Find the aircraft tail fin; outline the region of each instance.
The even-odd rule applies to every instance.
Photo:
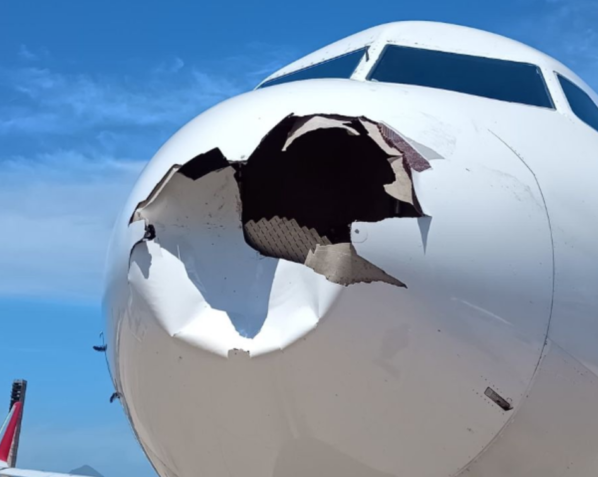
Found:
[[[0,468],[5,467],[14,467],[16,464],[21,425],[22,420],[26,389],[26,381],[16,380],[13,383],[9,413],[0,431]]]
[[[26,394],[27,382],[22,380],[16,380],[13,383],[9,413],[0,430],[0,477],[84,477],[80,475],[37,471],[15,468],[16,464],[21,425]]]

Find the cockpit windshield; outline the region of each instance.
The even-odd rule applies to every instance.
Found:
[[[452,91],[504,101],[554,109],[554,105],[539,67],[531,64],[504,60],[393,45],[387,45],[378,62],[368,76],[369,80],[375,81],[416,85]]]
[[[342,78],[346,79],[350,78],[361,59],[367,48],[363,48],[346,54],[288,74],[265,82],[258,87],[257,89],[289,82],[311,79],[332,78]]]
[[[598,131],[598,107],[589,95],[571,81],[563,76],[557,75],[566,97],[574,114],[580,119],[595,130]]]

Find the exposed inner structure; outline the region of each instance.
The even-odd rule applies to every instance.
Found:
[[[420,215],[411,204],[399,201],[385,191],[384,186],[395,182],[395,175],[387,153],[376,144],[358,120],[344,121],[338,119],[325,122],[328,128],[321,127],[301,134],[301,129],[292,131],[297,119],[289,116],[268,134],[246,163],[241,166],[241,194],[243,205],[243,225],[263,219],[269,220],[275,217],[294,219],[301,225],[315,230],[320,236],[325,236],[333,243],[350,242],[350,223],[357,221],[377,222],[386,218],[406,216],[414,217]],[[311,118],[306,124],[322,122],[322,118]]]
[[[247,162],[235,164],[242,200],[242,218],[246,240],[254,248],[264,255],[303,263],[334,282],[346,285],[357,282],[385,281],[399,286],[403,284],[359,257],[350,243],[351,224],[358,221],[373,222],[395,217],[420,217],[422,213],[411,185],[411,170],[404,152],[400,150],[396,139],[403,140],[389,129],[363,118],[351,118],[334,115],[320,115],[301,117],[289,116],[279,123],[263,140]],[[408,155],[413,156],[413,150],[409,148]],[[425,169],[427,164],[420,163]]]
[[[131,220],[145,219],[147,227],[146,240],[155,240],[176,252],[187,267],[195,267],[188,275],[197,276],[197,257],[185,260],[180,251],[179,241],[174,236],[181,236],[181,229],[212,229],[217,226],[222,207],[215,209],[208,202],[227,204],[220,227],[230,233],[239,228],[232,223],[236,214],[246,244],[264,256],[303,264],[333,282],[346,286],[356,283],[384,282],[397,286],[406,286],[397,278],[391,276],[358,255],[351,241],[351,225],[355,222],[377,222],[386,219],[423,216],[412,182],[412,171],[424,171],[430,167],[427,161],[397,133],[387,126],[368,119],[335,115],[311,115],[301,117],[290,114],[270,131],[247,160],[242,162],[228,161],[219,149],[213,149],[192,159],[182,166],[174,165],[146,200],[139,204]],[[167,212],[175,203],[184,204],[185,214],[180,210]],[[188,226],[181,223],[194,220],[188,212],[195,216],[196,223]],[[166,195],[170,199],[161,207],[158,202]],[[205,280],[197,279],[198,286],[205,286]],[[178,231],[168,231],[174,225]]]

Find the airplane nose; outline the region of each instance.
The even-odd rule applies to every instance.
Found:
[[[262,140],[245,161],[228,160],[217,147],[181,164],[174,164],[146,199],[138,204],[130,222],[145,221],[146,235],[132,250],[129,281],[151,307],[157,319],[170,334],[225,355],[231,349],[244,349],[256,354],[283,347],[312,329],[344,287],[361,283],[383,282],[396,287],[406,287],[402,281],[359,255],[353,243],[361,240],[358,228],[352,232],[353,223],[424,216],[412,179],[413,172],[422,172],[430,167],[428,161],[395,131],[383,124],[364,118],[333,115],[290,115],[278,123]]]
[[[423,97],[379,94],[382,85],[309,81],[257,91],[222,104],[191,122],[161,149],[141,177],[126,208],[122,231],[129,241],[118,261],[119,299],[112,299],[117,333],[115,367],[123,402],[148,455],[163,475],[272,476],[339,475],[355,477],[455,475],[488,446],[522,403],[541,359],[550,313],[552,287],[551,236],[541,192],[530,169],[505,143],[469,117]]]

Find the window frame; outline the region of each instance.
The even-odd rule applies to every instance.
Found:
[[[356,49],[331,58],[326,59],[317,63],[298,69],[280,76],[265,80],[256,87],[256,90],[271,86],[276,86],[280,84],[290,83],[296,81],[307,81],[313,79],[351,79],[351,78],[367,53],[370,45],[367,45]],[[345,57],[361,51],[362,55],[348,77],[336,77],[314,78],[307,78],[287,81],[282,83],[272,84],[267,84],[272,82],[281,80],[288,77],[317,67]]]
[[[424,48],[417,46],[404,45],[392,43],[386,43],[365,77],[366,81],[428,88],[471,96],[499,102],[537,108],[549,111],[557,111],[558,109],[544,71],[541,66],[527,62],[511,60],[454,52],[428,48]],[[510,101],[469,93],[447,89],[409,83],[389,82],[380,81],[372,78],[372,76],[382,60],[387,50],[393,47],[430,52],[445,53],[443,54],[499,61],[500,62],[515,63],[530,66],[536,68],[550,105],[544,106],[533,104],[523,103],[516,101]]]

